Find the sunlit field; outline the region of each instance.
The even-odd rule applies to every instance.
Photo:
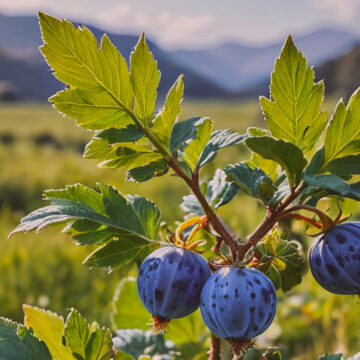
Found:
[[[63,118],[50,105],[18,104],[0,104],[0,315],[22,322],[23,315],[21,306],[25,303],[47,308],[64,315],[70,307],[75,307],[91,321],[96,320],[105,325],[110,325],[111,302],[117,285],[123,276],[137,274],[134,265],[109,274],[103,269],[90,269],[81,263],[90,250],[78,246],[65,234],[59,232],[60,228],[56,227],[39,234],[17,234],[8,240],[7,235],[17,224],[22,216],[42,205],[41,195],[43,190],[51,188],[62,188],[67,184],[82,183],[93,188],[97,181],[113,185],[125,194],[137,193],[156,202],[162,213],[162,217],[173,230],[177,220],[182,220],[184,215],[179,206],[183,196],[189,192],[180,179],[170,176],[155,178],[145,184],[125,183],[123,174],[119,171],[98,168],[95,161],[82,159],[82,151],[92,135],[79,127],[75,127],[72,120]],[[280,293],[278,312],[274,323],[258,342],[264,345],[275,344],[283,349],[294,359],[315,359],[319,353],[341,351],[350,356],[360,349],[358,327],[360,316],[360,303],[356,297],[342,297],[330,294],[317,285],[307,271],[302,284],[296,287],[283,298]],[[249,126],[266,127],[257,101],[252,102],[184,101],[182,119],[192,116],[208,116],[215,120],[215,128],[228,128],[243,132]],[[229,206],[221,209],[220,214],[233,231],[244,237],[251,232],[264,216],[264,209],[254,199],[240,195]],[[206,166],[201,175],[204,179],[212,176],[216,168],[247,159],[248,151],[241,145],[221,151],[216,161]],[[280,224],[295,239],[301,242],[305,250],[311,242],[311,237],[302,238],[305,226],[301,223],[295,223],[291,229],[288,222]],[[343,205],[344,214],[353,214],[352,220],[359,219],[360,207],[353,201],[347,200]],[[329,200],[321,202],[321,206],[325,211],[329,206]],[[331,101],[325,105],[331,112],[335,104]]]

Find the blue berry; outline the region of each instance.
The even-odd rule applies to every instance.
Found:
[[[202,290],[200,307],[203,319],[207,326],[213,333],[219,337],[227,339],[232,343],[234,352],[238,353],[237,348],[243,351],[242,346],[249,344],[251,339],[265,331],[272,322],[276,312],[277,297],[275,289],[272,283],[268,277],[256,269],[248,268],[224,267],[214,273],[214,274],[206,283]]]
[[[356,222],[349,222],[334,226],[331,230],[315,239],[310,249],[309,256],[309,262],[312,274],[320,285],[330,292],[337,294],[360,294],[360,223]]]
[[[174,246],[168,246],[159,249],[148,255],[140,267],[137,279],[137,285],[138,293],[143,304],[153,316],[155,321],[155,325],[165,323],[172,319],[184,317],[192,313],[199,307],[201,290],[206,281],[211,275],[209,267],[205,259],[197,253]]]

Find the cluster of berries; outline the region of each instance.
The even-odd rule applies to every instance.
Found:
[[[251,339],[264,332],[273,321],[276,311],[277,297],[275,288],[271,281],[265,274],[251,267],[244,267],[238,268],[231,266],[222,267],[212,274],[206,260],[195,251],[176,246],[168,246],[156,250],[145,259],[140,268],[137,280],[138,293],[144,305],[153,316],[155,327],[159,330],[164,329],[170,320],[187,316],[196,310],[200,306],[203,319],[208,328],[218,337],[226,339],[232,344],[234,352],[243,352],[251,343]],[[329,291],[338,294],[360,294],[360,223],[350,222],[336,226],[324,234],[320,235],[314,242],[309,252],[309,262],[312,273],[319,284]]]

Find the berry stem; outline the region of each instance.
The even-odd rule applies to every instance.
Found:
[[[169,152],[152,132],[150,128],[142,123],[133,110],[126,107],[120,102],[115,99],[119,105],[130,115],[137,127],[144,131],[147,137],[158,151],[162,154],[164,158],[175,173],[177,175],[183,179],[190,188],[200,204],[216,232],[217,232],[228,245],[234,261],[236,260],[238,243],[237,242],[217,215],[213,210],[202,193],[199,184],[199,169],[195,168],[191,178],[185,173],[179,165],[175,156]]]
[[[266,215],[261,224],[256,228],[252,234],[248,236],[246,242],[238,246],[238,260],[243,260],[248,250],[255,246],[272,228],[277,222],[284,213],[284,211],[300,194],[307,185],[303,183],[298,186],[298,189],[293,189],[286,199],[276,207],[268,207]]]
[[[298,220],[303,220],[309,223],[319,229],[322,229],[322,224],[317,221],[316,220],[303,215],[294,213],[287,213],[282,215],[277,219],[280,220],[286,218],[292,218]]]
[[[192,191],[196,197],[216,232],[217,232],[226,243],[229,247],[233,260],[235,260],[238,246],[237,242],[215,212],[213,210],[202,193],[199,184],[197,180],[189,177],[187,175],[181,168],[174,157],[171,157],[168,161],[169,165],[177,175],[183,179]]]
[[[284,216],[298,210],[306,210],[314,213],[319,217],[322,224],[321,228],[325,231],[329,231],[332,227],[336,225],[336,222],[323,212],[315,207],[310,206],[302,204],[298,204],[290,208],[283,212]]]
[[[208,360],[221,360],[221,355],[220,357],[221,349],[221,340],[217,336],[212,333],[211,334],[211,338],[210,351],[209,355]]]

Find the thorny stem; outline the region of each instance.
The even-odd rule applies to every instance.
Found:
[[[211,338],[210,351],[209,355],[208,360],[221,360],[220,351],[221,353],[221,340],[217,336],[212,333],[211,334]]]

